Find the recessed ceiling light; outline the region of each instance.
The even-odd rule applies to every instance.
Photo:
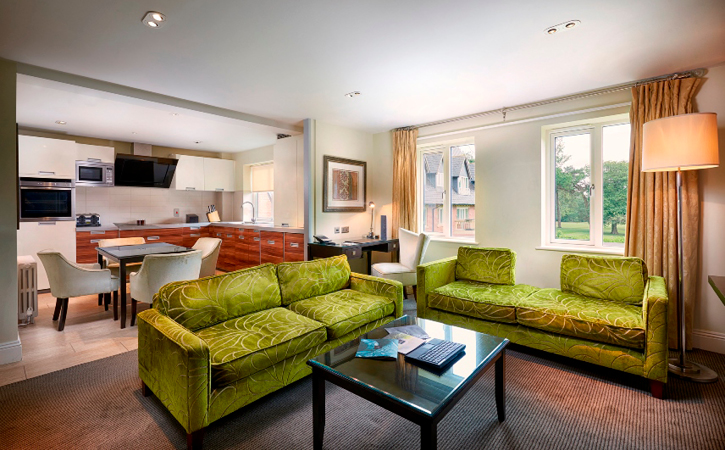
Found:
[[[131,132],[131,134],[135,135],[138,133],[136,132]]]
[[[61,125],[65,125],[68,123],[65,121],[59,120],[54,123]]]
[[[195,144],[199,144],[203,141],[195,141]]]
[[[347,93],[344,95],[349,98],[353,98],[361,95],[362,94],[358,91],[355,91]]]
[[[559,24],[549,27],[547,27],[544,31],[546,34],[551,35],[561,32],[569,30],[578,26],[581,22],[578,20],[568,20],[570,21],[563,22]]]
[[[179,113],[171,113],[171,115],[177,117],[175,116],[179,116]]]
[[[144,16],[141,21],[148,27],[156,29],[161,27],[166,23],[165,15],[159,12],[153,11],[148,11]]]

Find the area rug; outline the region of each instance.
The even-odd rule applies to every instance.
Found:
[[[438,426],[439,449],[719,449],[725,449],[725,381],[701,386],[672,378],[667,389],[668,400],[656,400],[648,394],[644,379],[515,346],[507,355],[506,384],[507,419],[501,424],[496,419],[493,371],[487,372]],[[137,369],[137,352],[130,352],[9,385],[0,388],[0,446],[4,449],[185,449],[185,432],[154,396],[145,398],[141,395]],[[311,383],[309,377],[260,400],[211,425],[206,431],[204,449],[312,449]],[[328,383],[325,449],[416,449],[421,446],[418,426]],[[725,355],[695,350],[691,357],[725,375]]]

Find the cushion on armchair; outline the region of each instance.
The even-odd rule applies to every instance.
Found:
[[[503,248],[486,248],[467,246],[463,246],[458,248],[458,253],[455,276],[457,280],[468,280],[494,284],[515,285],[515,274],[516,254],[512,250]]]
[[[338,338],[354,330],[384,317],[393,315],[395,310],[395,304],[391,299],[367,293],[351,290],[343,290],[294,302],[288,306],[290,310],[306,317],[322,323],[326,326],[329,340]]]
[[[337,291],[346,287],[349,283],[351,271],[346,254],[334,257],[314,260],[315,261],[282,263],[277,266],[277,271],[282,298],[282,304],[286,306],[297,301]]]
[[[604,256],[587,256],[566,254],[562,257],[561,268],[561,290],[589,297],[637,305],[642,304],[645,287],[648,276],[646,265],[642,259],[634,257]]]
[[[250,314],[223,322],[196,332],[196,335],[208,344],[211,361],[211,375],[213,385],[222,386],[244,378],[324,342],[326,338],[325,327],[321,324],[283,308],[279,307]]]
[[[162,287],[154,298],[154,307],[187,329],[194,331],[234,318],[259,311],[281,306],[280,291],[275,266],[271,264],[264,265],[225,274],[196,280],[171,283]]]

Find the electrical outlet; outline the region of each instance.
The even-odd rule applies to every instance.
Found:
[[[334,232],[335,234],[339,234],[340,232],[340,227],[334,227]]]
[[[175,217],[179,217],[180,216],[180,212],[179,208],[174,208],[173,212],[173,216]]]
[[[342,227],[342,233],[349,233],[349,226],[344,226],[346,227]]]

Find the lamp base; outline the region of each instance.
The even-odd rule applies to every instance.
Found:
[[[679,357],[669,358],[669,372],[672,374],[681,378],[700,383],[710,383],[715,382],[719,379],[717,373],[705,366],[688,361],[684,365],[681,365]]]

